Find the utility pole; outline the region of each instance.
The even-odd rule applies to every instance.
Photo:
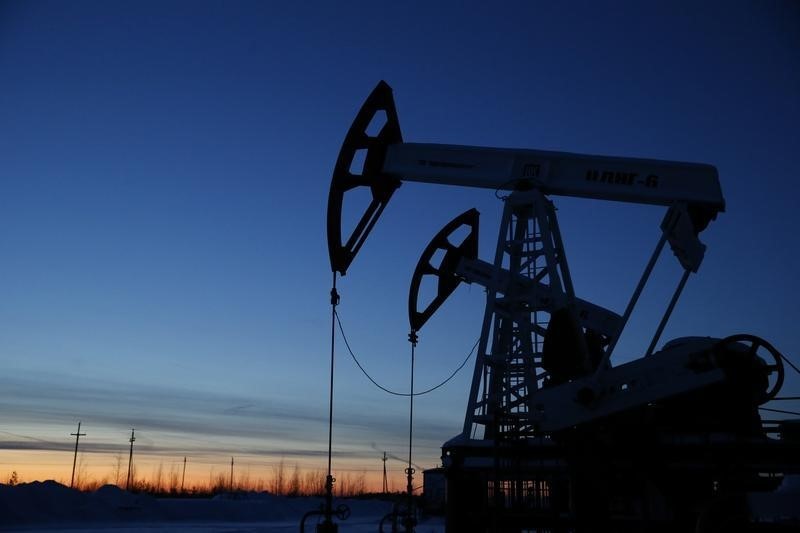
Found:
[[[86,434],[80,432],[81,425],[81,421],[79,421],[77,431],[78,432],[69,434],[76,437],[76,442],[75,446],[73,466],[70,487],[73,488],[76,465],[78,449],[78,444],[80,436],[85,436]]]
[[[387,471],[386,467],[387,455],[385,451],[384,450],[382,459],[383,463],[383,494],[387,494],[388,492],[388,488]]]
[[[131,431],[131,436],[129,440],[130,444],[130,450],[128,470],[126,486],[126,490],[129,490],[131,481],[132,467],[133,448],[133,444],[135,440],[134,433],[135,429],[133,427]]]
[[[187,459],[185,455],[183,462],[183,470],[181,486],[181,493],[185,492],[184,491],[184,486],[186,469],[186,465]]]
[[[233,492],[233,485],[234,465],[234,459],[235,458],[231,457],[231,467],[230,486],[230,492]]]

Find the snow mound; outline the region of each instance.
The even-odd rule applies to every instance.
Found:
[[[276,496],[266,493],[246,493],[222,494],[209,499],[201,498],[173,498],[157,499],[146,495],[130,493],[112,485],[106,485],[91,493],[84,493],[69,488],[54,481],[24,483],[16,486],[0,485],[0,530],[7,526],[36,525],[79,525],[83,527],[124,523],[222,523],[239,522],[264,523],[268,522],[297,523],[306,512],[321,509],[323,500],[319,498],[293,498]],[[378,520],[392,509],[391,502],[376,500],[344,500],[335,502],[335,506],[346,502],[355,517],[370,517]]]
[[[156,500],[148,496],[128,493],[114,486],[105,486],[92,493],[83,493],[69,488],[54,481],[37,482],[12,486],[0,484],[0,523],[13,524],[57,522],[63,523],[74,522],[87,522],[158,518],[160,514]]]

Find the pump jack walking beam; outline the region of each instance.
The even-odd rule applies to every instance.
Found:
[[[711,165],[631,158],[625,158],[523,149],[508,149],[432,144],[404,143],[391,90],[382,80],[364,103],[346,136],[334,169],[329,196],[327,226],[331,269],[344,275],[397,188],[405,181],[507,190],[537,189],[545,195],[557,195],[669,206],[685,204],[695,238],[725,207],[716,169]],[[344,240],[340,229],[344,194],[358,187],[368,187],[373,198],[352,233]],[[372,135],[368,132],[382,117],[384,121],[378,132]]]

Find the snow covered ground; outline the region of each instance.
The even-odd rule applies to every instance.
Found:
[[[11,486],[0,484],[0,532],[68,532],[87,531],[93,533],[118,532],[189,533],[243,533],[298,532],[302,515],[309,511],[319,509],[322,503],[320,498],[290,498],[261,493],[251,493],[239,495],[223,495],[208,499],[182,499],[178,498],[158,499],[146,495],[129,493],[114,486],[105,486],[92,493],[80,493],[51,480]],[[800,497],[800,476],[790,476],[774,494],[752,494],[748,500],[753,517],[767,522],[798,520]],[[373,500],[336,500],[335,507],[344,502],[350,507],[351,515],[347,521],[337,521],[341,533],[378,533],[381,518],[392,510],[392,502]],[[444,533],[444,519],[440,517],[423,518],[415,530],[419,533]],[[313,533],[318,516],[311,516],[306,523],[306,532]],[[388,524],[384,531],[389,533]]]
[[[298,531],[302,516],[308,511],[318,509],[322,502],[320,498],[293,498],[274,496],[267,494],[248,494],[235,497],[225,496],[208,499],[158,499],[145,495],[128,493],[114,486],[105,486],[92,493],[81,493],[51,481],[0,487],[0,530],[16,532],[65,532],[88,531],[95,533],[109,532],[208,533],[214,532],[245,533],[280,532]],[[346,503],[351,508],[351,516],[345,521],[337,521],[341,533],[377,532],[380,519],[392,510],[392,503],[380,500],[341,500],[334,504]],[[422,520],[416,530],[420,533],[443,533],[444,519],[435,517]],[[307,519],[306,532],[314,532],[317,516]]]

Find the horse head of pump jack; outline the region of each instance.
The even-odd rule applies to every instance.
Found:
[[[391,88],[382,80],[369,96],[358,113],[345,138],[335,165],[328,198],[327,227],[329,256],[332,271],[344,275],[386,206],[393,193],[400,185],[399,179],[385,174],[382,169],[387,147],[391,144],[403,142]],[[371,202],[346,240],[342,236],[342,218],[343,200],[346,193],[360,187],[368,187],[371,193]],[[385,113],[385,122],[375,135],[370,135],[367,130],[374,120],[378,119],[381,111]],[[354,163],[357,167],[361,162],[361,168],[353,168]],[[360,161],[356,157],[360,155],[364,158]]]

